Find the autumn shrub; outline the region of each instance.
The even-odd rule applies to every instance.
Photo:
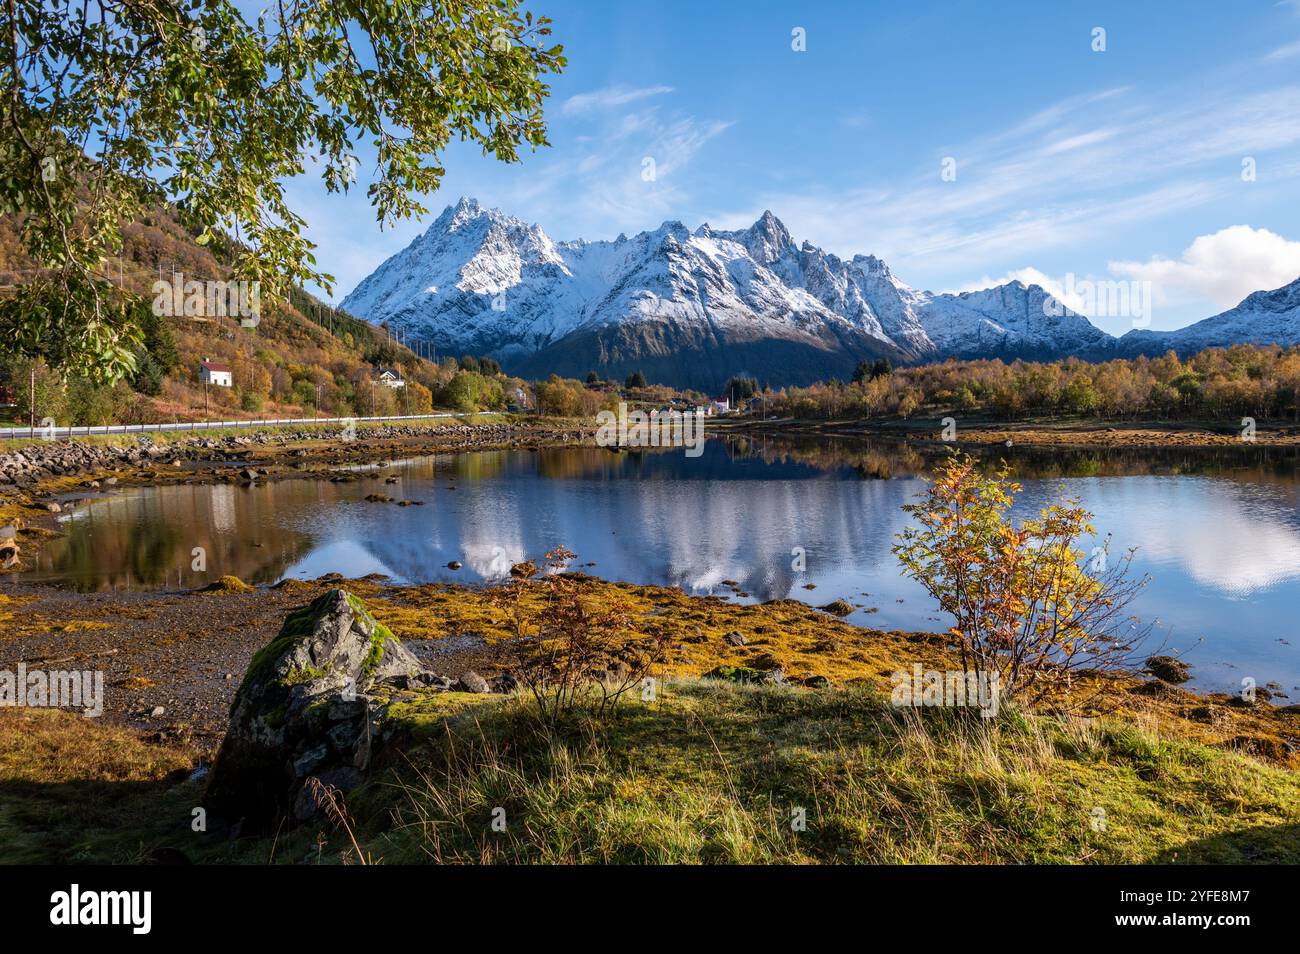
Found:
[[[917,502],[904,506],[915,522],[900,533],[893,550],[907,575],[917,580],[955,621],[952,627],[964,672],[996,681],[1002,700],[1038,701],[1054,687],[1084,673],[1094,675],[1131,667],[1150,630],[1126,610],[1148,580],[1131,575],[1132,549],[1112,561],[1107,540],[1085,553],[1085,541],[1096,536],[1091,514],[1074,499],[1063,498],[1016,525],[1008,516],[1021,486],[1009,480],[1006,468],[984,474],[970,456],[958,454],[947,458]]]
[[[562,546],[547,552],[541,577],[532,581],[532,565],[527,572],[513,573],[510,581],[492,593],[492,600],[505,611],[513,632],[512,648],[517,680],[530,694],[543,721],[552,723],[578,708],[600,717],[612,714],[621,698],[634,688],[645,685],[650,671],[663,661],[668,638],[658,627],[641,625],[635,633],[632,609],[625,601],[605,595],[598,599],[584,594],[582,580],[566,573],[576,555]]]

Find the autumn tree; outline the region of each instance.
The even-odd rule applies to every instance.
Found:
[[[915,521],[898,535],[893,551],[908,575],[919,582],[954,620],[953,629],[964,672],[997,680],[1002,700],[1038,701],[1055,687],[1084,671],[1100,673],[1133,665],[1135,648],[1150,631],[1125,611],[1148,580],[1130,576],[1132,551],[1111,559],[1106,541],[1085,553],[1085,541],[1095,536],[1091,514],[1071,498],[1043,507],[1038,514],[1016,525],[1008,516],[1021,485],[1009,480],[1006,468],[985,475],[970,456],[954,455],[938,468],[926,492],[904,508]]]
[[[233,0],[104,0],[71,6],[34,0],[4,0],[0,13],[0,213],[21,216],[23,246],[43,270],[15,299],[0,302],[0,348],[45,360],[76,375],[112,381],[134,373],[140,330],[124,297],[115,293],[104,264],[123,248],[123,229],[166,200],[175,203],[200,245],[210,245],[231,262],[232,279],[260,282],[263,306],[275,305],[292,285],[312,280],[329,289],[333,279],[317,269],[301,216],[287,201],[286,184],[311,169],[330,191],[346,191],[364,178],[380,224],[424,212],[417,196],[436,190],[445,172],[438,159],[454,137],[506,162],[548,142],[541,106],[549,91],[542,79],[566,65],[561,46],[547,44],[548,20],[520,10],[517,0],[283,0],[250,22]],[[374,147],[374,168],[362,171],[358,150],[362,141]]]

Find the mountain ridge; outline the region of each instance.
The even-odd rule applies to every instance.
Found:
[[[744,230],[688,229],[680,220],[612,240],[553,240],[541,229],[466,196],[444,210],[426,231],[368,276],[341,302],[344,309],[374,322],[387,322],[409,338],[427,341],[445,352],[490,355],[517,374],[539,378],[553,372],[575,377],[592,370],[615,378],[639,369],[660,382],[709,389],[742,372],[778,384],[804,384],[834,376],[847,377],[859,361],[884,357],[901,364],[958,358],[1055,359],[1071,355],[1091,360],[1233,343],[1261,313],[1274,316],[1258,334],[1283,344],[1300,342],[1300,279],[1285,288],[1251,295],[1236,308],[1174,332],[1134,330],[1118,338],[1101,330],[1039,286],[1015,281],[976,291],[935,294],[901,282],[882,259],[860,253],[847,260],[805,241],[799,245],[770,209]]]

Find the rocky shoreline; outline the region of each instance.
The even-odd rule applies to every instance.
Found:
[[[105,673],[105,720],[145,732],[152,739],[190,742],[206,750],[224,735],[234,695],[257,652],[274,640],[288,615],[334,588],[347,588],[445,687],[462,684],[500,690],[511,685],[512,630],[490,587],[447,584],[395,585],[380,576],[349,580],[333,574],[310,581],[288,580],[274,586],[252,587],[226,580],[203,589],[153,593],[78,593],[40,584],[8,585],[0,599],[0,622],[9,637],[0,641],[0,670],[17,665],[99,669]],[[934,668],[948,668],[951,649],[944,635],[866,629],[838,618],[832,611],[789,600],[743,605],[714,596],[694,597],[673,588],[617,583],[581,576],[591,599],[629,602],[634,617],[668,628],[670,639],[664,674],[696,677],[716,670],[778,674],[767,680],[807,686],[869,684],[888,692],[888,673],[918,660]],[[1155,711],[1178,725],[1178,731],[1218,744],[1236,743],[1284,761],[1300,751],[1300,705],[1272,705],[1262,691],[1259,704],[1247,705],[1226,695],[1193,693],[1166,679],[1135,676],[1117,680],[1110,700],[1122,711]]]
[[[1243,440],[1241,427],[1232,422],[1191,422],[1187,423],[1100,421],[1022,421],[965,420],[957,417],[954,440],[943,441],[944,419],[870,420],[835,421],[788,419],[759,419],[726,420],[715,426],[720,432],[796,436],[822,435],[827,437],[882,438],[923,443],[944,443],[951,446],[1012,444],[1027,447],[1133,448],[1138,449],[1253,447],[1300,448],[1300,426],[1261,422],[1249,441]]]
[[[0,455],[0,570],[20,571],[23,551],[29,552],[56,528],[54,518],[77,493],[118,485],[146,486],[185,483],[244,482],[297,478],[355,479],[353,474],[331,470],[342,466],[437,453],[530,448],[580,444],[595,438],[595,425],[540,420],[536,422],[449,423],[434,425],[361,425],[353,432],[341,432],[338,426],[275,428],[255,432],[172,437],[173,432],[124,438],[114,441],[57,440],[30,444]]]

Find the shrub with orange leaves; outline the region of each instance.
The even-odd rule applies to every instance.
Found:
[[[908,575],[921,583],[955,621],[953,628],[964,670],[996,680],[1002,700],[1040,701],[1053,687],[1071,683],[1079,674],[1095,675],[1131,667],[1151,629],[1126,611],[1149,579],[1131,575],[1132,550],[1110,560],[1108,537],[1086,554],[1082,546],[1096,534],[1091,515],[1077,499],[1063,498],[1016,525],[1008,515],[1022,486],[1009,479],[1006,465],[986,474],[970,456],[958,453],[939,466],[926,492],[904,508],[915,521],[898,535],[893,551]]]

